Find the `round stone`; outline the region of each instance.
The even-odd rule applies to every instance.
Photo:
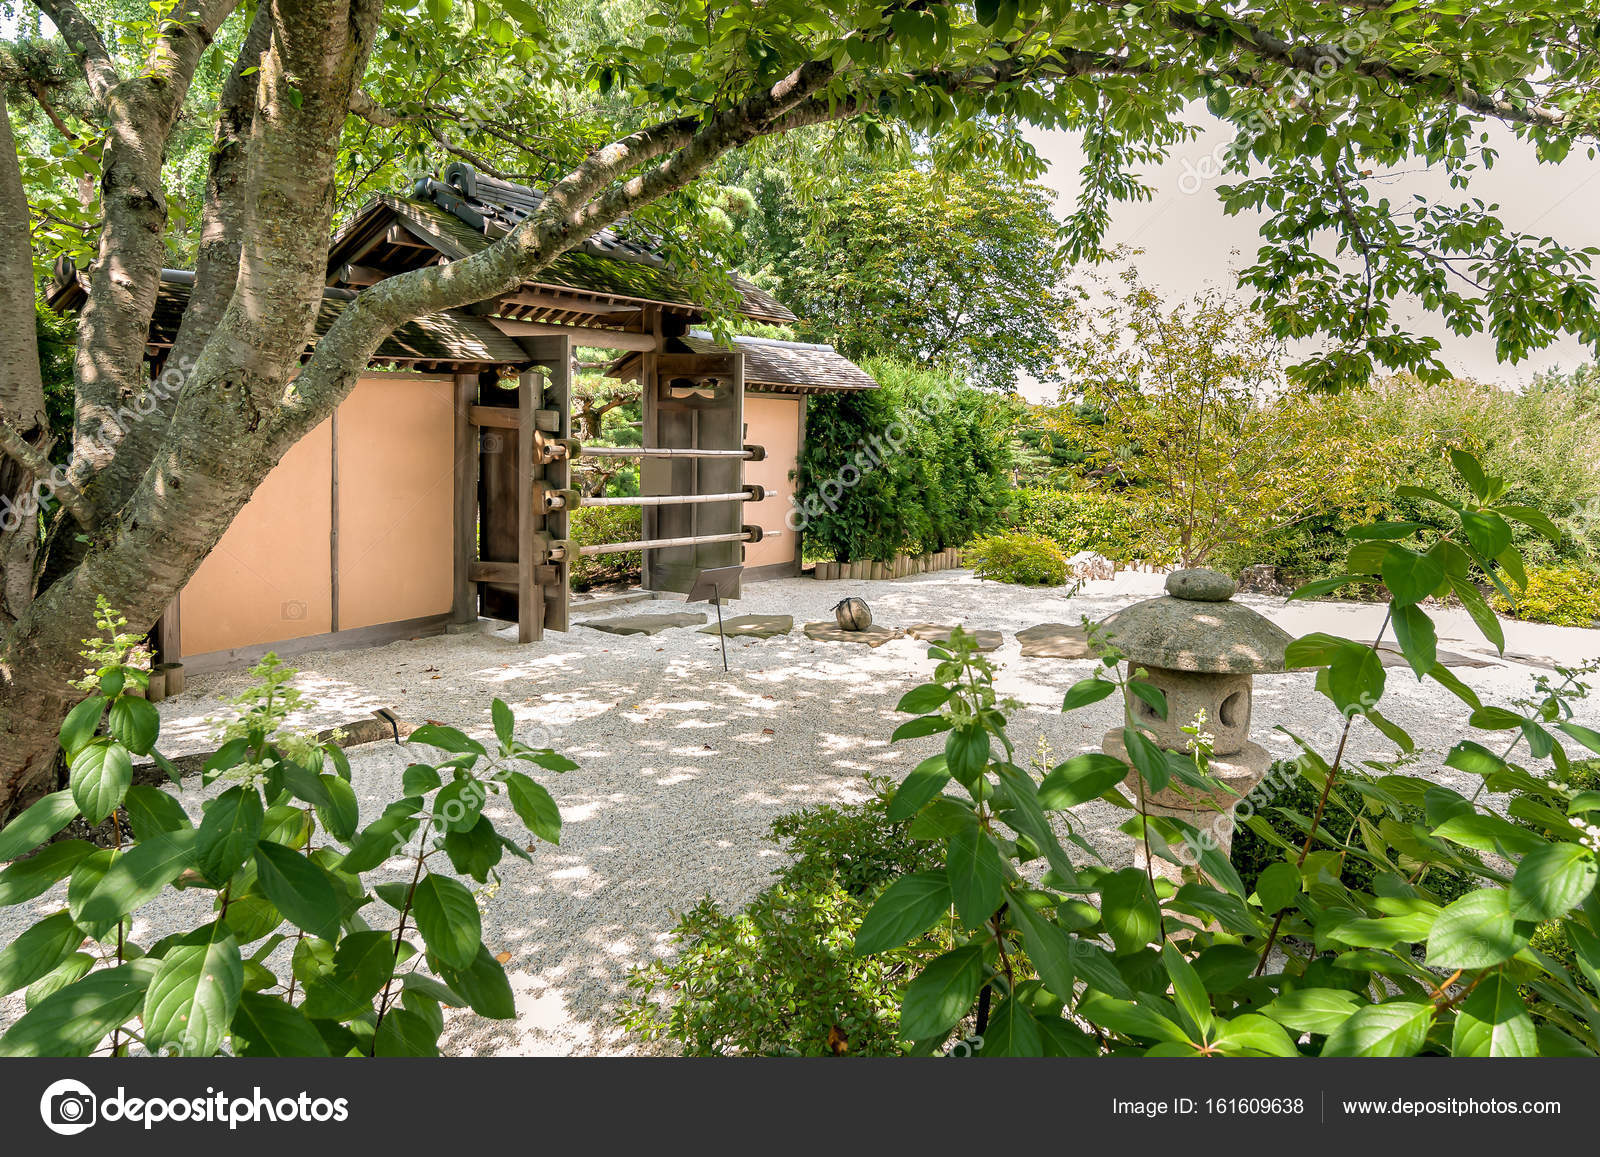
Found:
[[[1205,568],[1179,569],[1170,573],[1165,582],[1165,591],[1173,597],[1190,601],[1219,602],[1230,599],[1236,591],[1237,585],[1233,579],[1225,574]]]

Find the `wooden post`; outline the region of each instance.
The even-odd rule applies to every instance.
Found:
[[[330,418],[330,521],[329,544],[330,604],[330,632],[337,632],[340,628],[339,606],[340,602],[340,504],[339,500],[340,476],[339,411],[336,406]]]
[[[451,619],[454,623],[472,623],[478,618],[478,587],[470,578],[470,568],[477,556],[479,442],[476,428],[470,419],[470,409],[477,403],[478,383],[476,374],[457,374],[454,385],[454,475],[453,596]]]
[[[556,416],[555,429],[549,432],[557,439],[571,438],[571,393],[573,346],[569,336],[529,338],[523,343],[544,371],[539,408]],[[569,626],[570,556],[554,562],[542,557],[535,560],[542,593],[542,628],[565,632]],[[571,489],[571,461],[566,458],[560,458],[542,466],[542,482],[551,490]],[[569,511],[563,507],[541,513],[541,527],[552,540],[566,540],[570,532]]]
[[[544,514],[535,511],[532,499],[532,483],[539,468],[534,461],[536,421],[535,413],[540,407],[539,373],[525,370],[519,377],[518,410],[517,506],[518,510],[517,596],[518,642],[524,644],[541,640],[544,622],[544,591],[535,581],[535,532],[543,528]]]

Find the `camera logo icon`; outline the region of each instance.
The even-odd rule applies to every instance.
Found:
[[[306,619],[308,610],[306,602],[302,600],[291,600],[281,603],[281,617],[287,621],[302,621]]]
[[[41,1097],[40,1106],[41,1117],[46,1127],[58,1135],[76,1135],[95,1125],[97,1118],[97,1097],[85,1084],[73,1079],[61,1079],[48,1086]]]

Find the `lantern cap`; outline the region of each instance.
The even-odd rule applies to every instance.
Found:
[[[1205,568],[1178,570],[1168,576],[1165,586],[1168,594],[1134,604],[1105,618],[1100,624],[1109,639],[1132,664],[1187,672],[1225,674],[1275,673],[1285,671],[1285,650],[1293,637],[1256,611],[1230,599],[1237,586],[1231,577]]]

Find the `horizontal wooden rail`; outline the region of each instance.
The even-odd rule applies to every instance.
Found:
[[[750,530],[741,532],[706,535],[580,546],[576,552],[582,556],[588,556],[713,543],[750,541],[752,537]]]
[[[736,501],[761,501],[761,496],[745,491],[733,493],[722,493],[698,495],[679,495],[612,497],[583,497],[580,501],[581,507],[652,507]]]
[[[580,451],[582,457],[617,458],[685,458],[712,459],[754,459],[753,448],[737,450],[694,449],[688,448],[585,446]]]

